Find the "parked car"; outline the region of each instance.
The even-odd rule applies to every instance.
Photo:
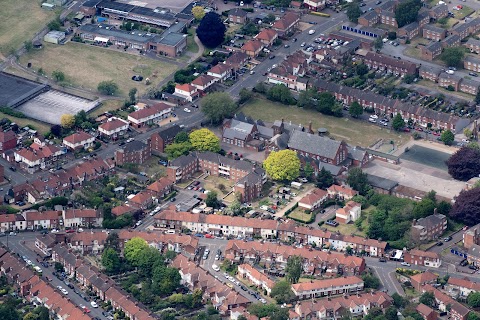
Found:
[[[340,224],[339,223],[333,220],[328,220],[324,223],[331,226],[336,227]]]
[[[411,265],[410,264],[406,262],[402,262],[401,265],[404,266],[410,267]]]
[[[445,240],[443,241],[447,242],[453,239],[451,238],[453,237],[449,236],[443,239]]]
[[[387,262],[386,258],[382,257],[380,259],[379,257],[379,262]]]

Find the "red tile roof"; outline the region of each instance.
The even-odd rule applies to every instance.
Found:
[[[299,203],[301,203],[309,205],[313,205],[323,198],[327,196],[328,194],[327,192],[321,189],[317,188],[315,188],[312,192],[307,195],[300,200]]]
[[[241,48],[242,50],[247,51],[256,52],[262,48],[263,46],[262,42],[258,40],[252,39],[245,43]]]
[[[195,87],[190,84],[186,84],[188,83],[184,84],[176,84],[175,89],[176,89],[184,91],[191,93],[191,92],[195,92],[197,90],[196,87]]]
[[[255,37],[256,39],[263,40],[271,42],[277,35],[277,33],[275,30],[271,29],[264,29],[258,33]]]
[[[292,12],[287,12],[283,17],[275,22],[272,27],[276,29],[282,30],[286,30],[292,26],[295,22],[299,20],[299,16],[296,14]]]
[[[41,212],[37,211],[27,211],[23,213],[26,221],[50,220],[58,220],[61,216],[62,212],[60,211],[45,211]]]
[[[13,131],[9,130],[10,131],[0,131],[0,142],[3,143],[13,140],[17,140],[16,135]]]
[[[75,144],[83,142],[92,138],[93,138],[92,136],[82,131],[81,132],[77,132],[71,135],[64,138],[63,140],[71,144]]]
[[[308,282],[304,282],[293,284],[292,288],[295,292],[300,293],[306,291],[326,289],[328,288],[335,287],[354,285],[356,284],[363,287],[363,280],[355,276],[349,276],[347,277],[342,277],[329,279],[319,280],[315,280]]]
[[[175,183],[167,178],[163,177],[161,178],[148,186],[147,189],[155,192],[161,192],[167,188],[171,186]]]
[[[131,212],[135,211],[135,209],[129,206],[125,205],[120,205],[122,206],[119,206],[112,208],[111,213],[115,215],[116,216],[120,216],[127,213],[131,213]]]
[[[67,209],[65,212],[65,219],[82,218],[95,218],[97,217],[97,213],[96,210],[92,209]]]
[[[106,122],[99,126],[99,129],[102,129],[106,131],[112,131],[122,127],[126,125],[128,126],[128,123],[125,121],[121,120],[117,118],[112,118],[112,120]]]
[[[157,113],[161,113],[163,111],[173,107],[164,103],[158,103],[154,105],[153,106],[144,108],[137,111],[131,112],[128,116],[135,119],[140,119],[145,118],[149,116],[151,116]]]

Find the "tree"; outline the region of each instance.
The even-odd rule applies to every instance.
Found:
[[[48,320],[50,319],[49,315],[49,311],[46,307],[42,306],[37,306],[33,311],[33,313],[38,317],[35,319],[40,320]]]
[[[387,38],[390,40],[395,40],[397,37],[397,35],[395,31],[389,31],[387,35]]]
[[[451,145],[454,141],[455,136],[454,135],[451,130],[446,130],[444,131],[443,131],[440,138],[442,142],[444,142],[445,145]]]
[[[271,291],[270,296],[274,298],[278,304],[289,303],[293,300],[294,296],[294,295],[291,289],[291,285],[289,282],[282,280],[284,281],[278,281],[274,286]]]
[[[376,39],[375,37],[374,43],[374,47],[377,51],[382,49],[383,48],[383,44],[384,44],[382,39],[381,37],[377,37]]]
[[[434,306],[435,302],[435,298],[433,292],[425,292],[420,296],[419,301],[421,303],[422,303],[427,306],[432,307]]]
[[[196,20],[199,21],[203,19],[205,15],[205,9],[201,6],[194,6],[191,11]]]
[[[416,21],[419,11],[422,6],[421,0],[408,0],[403,2],[398,5],[395,11],[395,17],[399,28],[400,28],[408,24]]]
[[[174,139],[174,143],[190,142],[189,141],[189,136],[187,132],[185,131],[181,131],[176,135]]]
[[[465,53],[464,49],[461,47],[452,47],[448,48],[445,48],[440,56],[440,59],[449,67],[459,67],[463,65],[463,63],[462,63]]]
[[[217,197],[217,193],[214,191],[210,191],[207,195],[207,197],[205,201],[206,205],[213,208],[217,208],[221,205],[220,204]]]
[[[480,307],[480,292],[472,292],[468,295],[467,300],[467,304],[472,308],[476,308]]]
[[[310,180],[314,172],[314,169],[310,163],[306,163],[303,170],[304,177]]]
[[[220,141],[218,137],[214,133],[208,129],[202,128],[203,129],[196,130],[189,134],[189,139],[193,149],[200,151],[210,151],[216,153],[220,151]]]
[[[61,82],[65,80],[65,75],[62,71],[56,70],[55,69],[52,73],[52,78],[53,78],[55,82]]]
[[[104,247],[105,249],[107,248],[111,248],[115,250],[116,252],[120,252],[120,242],[119,238],[118,233],[114,232],[110,232],[106,239]]]
[[[263,164],[264,168],[269,176],[274,180],[281,181],[291,181],[298,177],[300,173],[300,161],[295,151],[286,149],[276,152],[272,151]]]
[[[33,45],[32,41],[25,41],[24,44],[25,51],[28,53],[29,52],[33,49]]]
[[[63,114],[61,117],[61,126],[66,129],[69,129],[73,127],[75,123],[75,119],[73,115],[69,114]]]
[[[358,191],[361,195],[366,195],[368,191],[371,187],[368,181],[368,177],[366,173],[363,173],[362,169],[357,167],[354,167],[348,171],[347,183],[354,189]]]
[[[465,129],[464,127],[463,133],[467,139],[471,139],[473,135],[473,134],[472,130],[467,127]]]
[[[289,88],[282,84],[277,84],[270,88],[267,93],[267,97],[269,100],[276,101],[288,105],[294,104],[295,100]]]
[[[293,284],[297,283],[301,276],[303,267],[303,259],[301,256],[293,255],[295,256],[290,256],[287,261],[286,269],[285,270],[286,274],[286,278],[289,282]]]
[[[465,181],[477,176],[480,174],[480,150],[473,148],[463,147],[452,155],[446,162],[448,168],[448,172],[453,178],[458,180]]]
[[[388,320],[398,320],[398,311],[394,306],[389,306],[385,312],[385,318]]]
[[[51,125],[50,131],[52,135],[56,137],[60,137],[62,133],[62,127],[59,125],[53,125],[52,127]]]
[[[363,63],[361,63],[355,66],[357,67],[355,68],[357,75],[362,76],[363,76],[368,73],[369,70],[367,65]]]
[[[474,189],[461,191],[457,197],[455,202],[450,211],[449,216],[453,219],[461,222],[467,225],[474,225],[480,222],[480,188],[472,188]]]
[[[398,308],[404,308],[406,306],[407,302],[403,297],[396,292],[392,294],[393,304]]]
[[[323,114],[330,115],[334,114],[333,113],[333,108],[335,105],[335,97],[329,92],[321,92],[316,96],[317,102],[316,109]]]
[[[135,104],[136,102],[136,98],[137,90],[136,88],[132,88],[131,90],[130,88],[129,94],[128,92],[129,97],[130,101],[129,99],[130,104]]]
[[[192,150],[192,146],[190,142],[186,140],[186,142],[177,143],[173,143],[166,146],[165,149],[165,153],[167,154],[169,159],[173,159],[177,158],[182,155],[186,155]]]
[[[323,166],[322,168],[317,175],[316,184],[316,186],[321,189],[326,189],[332,185],[334,184],[334,178],[330,171],[326,170]]]
[[[224,92],[214,92],[216,93],[211,93],[204,97],[202,103],[202,111],[211,122],[216,124],[221,122],[225,117],[231,116],[237,107],[237,106],[228,93]]]
[[[362,11],[360,8],[359,3],[355,1],[356,2],[352,2],[348,5],[347,12],[347,16],[350,21],[356,23],[358,22],[358,18],[362,15]]]
[[[139,274],[143,277],[149,278],[152,274],[153,269],[156,264],[164,264],[164,258],[157,249],[149,246],[140,250],[137,256],[137,265],[139,272]]]
[[[197,29],[197,35],[200,40],[206,47],[210,48],[214,48],[218,46],[223,42],[226,29],[225,25],[223,23],[221,16],[214,12],[209,12],[204,16],[199,25]]]
[[[480,104],[480,91],[476,94],[475,101],[477,105]]]
[[[252,98],[253,96],[253,95],[252,91],[245,88],[242,88],[239,93],[239,104],[242,104],[246,102]]]
[[[297,103],[298,106],[307,109],[315,109],[317,104],[317,100],[316,98],[318,95],[318,91],[312,88],[308,89],[300,92],[299,97]]]
[[[64,268],[62,264],[58,262],[55,262],[54,267],[56,272],[64,272]]]
[[[356,101],[354,101],[350,106],[349,111],[350,115],[355,118],[357,118],[361,115],[363,114],[363,107]]]
[[[117,84],[112,80],[107,80],[109,81],[102,81],[98,84],[97,89],[100,93],[107,95],[114,95],[118,90],[119,89]]]
[[[371,274],[366,274],[362,276],[362,280],[364,281],[364,287],[367,288],[377,289],[379,288],[381,284],[379,279],[373,275]]]
[[[405,122],[401,114],[399,113],[397,113],[394,117],[392,121],[392,128],[397,131],[401,130],[405,125]]]
[[[248,311],[252,314],[256,316],[260,319],[263,318],[267,318],[270,320],[285,320],[289,319],[288,308],[280,308],[280,306],[273,304],[266,304],[258,303],[256,304],[252,304],[248,306]]]
[[[125,259],[133,265],[135,266],[137,265],[140,254],[141,251],[148,247],[148,246],[147,242],[143,239],[138,237],[133,237],[125,243],[124,251],[124,255]]]
[[[115,274],[120,271],[121,267],[120,257],[119,256],[117,252],[112,248],[108,248],[102,252],[102,265],[104,266],[106,273],[111,274]]]
[[[3,303],[5,304],[0,304],[0,319],[5,320],[18,320],[21,318],[20,317],[17,311],[13,305],[7,304]]]
[[[178,270],[179,269],[167,267],[162,264],[157,264],[154,268],[152,276],[152,286],[153,290],[156,294],[165,295],[171,294],[180,284],[181,277]]]
[[[48,23],[47,27],[48,27],[50,31],[54,30],[56,31],[60,31],[62,25],[59,19],[58,18]]]

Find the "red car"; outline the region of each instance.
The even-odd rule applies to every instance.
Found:
[[[402,129],[404,130],[402,131],[406,132],[410,132],[411,131],[410,128],[406,127]]]
[[[76,231],[72,229],[68,229],[70,230],[66,230],[66,233],[73,233]]]
[[[205,238],[213,238],[215,237],[210,234],[205,234]]]
[[[440,136],[440,133],[438,132],[433,132],[432,134],[435,136]]]
[[[423,129],[419,127],[418,127],[414,129],[421,132],[423,132]]]

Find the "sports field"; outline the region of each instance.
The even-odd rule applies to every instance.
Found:
[[[123,52],[81,43],[69,42],[64,45],[59,45],[44,43],[43,49],[39,50],[34,50],[30,53],[20,58],[20,63],[26,66],[30,61],[33,70],[37,70],[41,68],[47,76],[51,77],[52,72],[56,70],[62,71],[66,77],[66,82],[74,86],[90,90],[96,92],[98,83],[107,80],[113,80],[119,87],[120,95],[127,96],[130,89],[137,88],[139,95],[143,93],[150,87],[156,85],[168,75],[175,71],[177,66],[173,64],[169,64],[161,61]],[[142,75],[144,79],[148,77],[152,82],[149,87],[144,82],[138,82],[131,80],[133,75]]]
[[[25,41],[29,40],[49,22],[54,19],[56,15],[56,11],[45,10],[41,8],[41,3],[45,1],[31,0],[0,0],[1,7],[0,12],[0,58],[2,59],[10,54],[14,50],[20,48]]]

